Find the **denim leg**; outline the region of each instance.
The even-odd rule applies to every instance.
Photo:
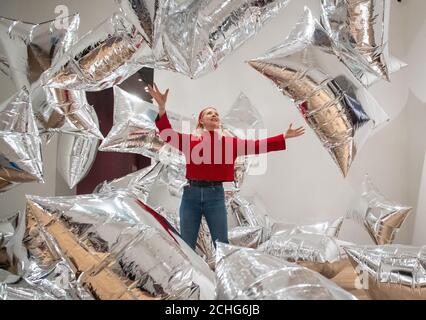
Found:
[[[216,186],[212,187],[204,188],[203,201],[203,212],[206,218],[207,223],[209,228],[214,245],[216,248],[216,240],[217,240],[223,243],[228,243],[227,211],[225,204],[224,190],[222,186]]]
[[[182,238],[191,248],[195,250],[197,240],[202,217],[201,196],[201,189],[197,187],[193,187],[187,186],[184,190],[181,203],[179,214],[180,214],[180,233]]]

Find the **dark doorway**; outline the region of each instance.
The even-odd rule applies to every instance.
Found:
[[[92,193],[96,186],[105,180],[109,181],[126,175],[148,166],[151,164],[151,159],[140,155],[127,153],[103,152],[98,151],[96,158],[90,171],[86,177],[77,185],[77,194],[87,194]],[[106,136],[112,127],[114,110],[114,104],[113,89],[111,88],[97,92],[87,92],[87,99],[89,104],[93,105],[99,119],[100,129],[103,135]],[[143,68],[138,72],[121,84],[120,87],[130,93],[136,95],[146,101],[152,102],[152,98],[144,89],[148,84],[152,85],[154,70],[149,68]]]

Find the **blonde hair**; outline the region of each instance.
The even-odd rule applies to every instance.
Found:
[[[201,110],[198,117],[198,121],[196,127],[196,128],[193,133],[196,136],[200,137],[202,133],[204,130],[204,126],[201,122],[203,116],[205,111],[209,109],[213,109],[217,111],[217,109],[213,107],[205,107],[205,108]],[[220,134],[223,135],[224,131],[222,124],[220,126]]]

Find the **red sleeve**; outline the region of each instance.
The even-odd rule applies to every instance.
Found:
[[[156,126],[159,130],[161,139],[176,148],[182,151],[183,147],[183,138],[190,135],[183,134],[178,132],[173,129],[171,125],[167,116],[167,113],[164,113],[161,117],[158,115],[155,121]],[[187,139],[187,140],[189,144],[189,139]]]
[[[236,138],[235,141],[236,152],[237,156],[261,154],[276,151],[286,150],[286,146],[285,139],[283,134],[279,134],[279,135],[265,139],[257,140],[244,140]]]

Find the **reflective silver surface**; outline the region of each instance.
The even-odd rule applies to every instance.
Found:
[[[68,185],[70,189],[74,188],[89,172],[96,157],[98,149],[99,142],[98,138],[69,134],[61,134],[58,139],[57,168],[60,173]]]
[[[84,273],[80,281],[88,291],[98,299],[201,299],[212,299],[214,295],[214,276],[204,261],[189,248],[165,219],[138,199],[135,195],[124,190],[107,193],[69,197],[46,198],[29,196],[27,204],[28,213],[36,218],[51,244],[76,270]]]
[[[294,101],[308,125],[313,129],[340,169],[342,173],[346,178],[350,167],[361,147],[371,134],[375,128],[389,119],[370,93],[355,79],[350,71],[340,62],[334,52],[335,46],[332,40],[325,30],[314,18],[308,8],[305,13],[284,43],[272,49],[263,56],[249,61],[252,67],[274,82],[282,93]]]
[[[271,0],[265,1],[245,0],[164,0],[159,7],[158,18],[155,22],[155,31],[154,50],[157,56],[162,52],[166,52],[167,58],[171,63],[171,68],[194,79],[216,69],[222,60],[260,30],[262,26],[279,13],[287,4],[289,0]]]
[[[342,289],[332,282],[319,274],[306,268],[284,261],[280,259],[252,249],[231,246],[219,243],[217,249],[216,255],[217,299],[230,300],[258,300],[262,299],[271,300],[357,300],[354,296]]]
[[[338,274],[347,264],[347,258],[345,253],[340,244],[338,239],[321,234],[307,233],[282,233],[272,235],[270,239],[259,246],[258,250],[263,252],[290,262],[295,262],[320,273],[328,278],[332,278]]]

